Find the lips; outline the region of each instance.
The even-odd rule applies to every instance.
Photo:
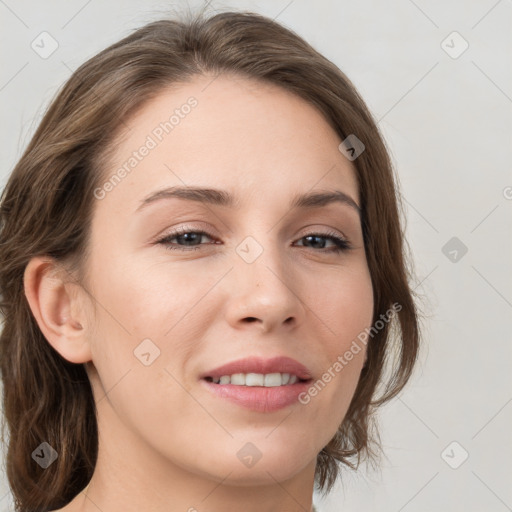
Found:
[[[297,403],[299,396],[309,388],[312,377],[312,373],[303,365],[297,361],[288,357],[278,357],[270,359],[257,358],[253,357],[232,362],[205,372],[201,376],[200,382],[208,391],[218,399],[226,400],[240,407],[261,413],[268,413],[276,411]],[[262,377],[275,379],[278,374],[289,375],[289,378],[283,379],[280,385],[265,386],[266,380],[262,386]],[[245,377],[249,378],[252,382],[240,385]]]

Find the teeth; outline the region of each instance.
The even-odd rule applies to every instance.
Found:
[[[246,375],[241,373],[237,374],[235,374],[231,375],[231,379],[230,383],[234,385],[246,385]]]
[[[268,374],[248,373],[247,374],[239,373],[237,374],[220,376],[220,378],[213,378],[212,381],[217,384],[224,385],[228,384],[249,386],[276,387],[284,385],[292,385],[299,381],[298,376],[287,373],[272,373]]]
[[[249,373],[245,375],[245,383],[243,383],[247,386],[263,386],[266,379],[267,378],[263,374]]]
[[[264,377],[264,384],[262,384],[266,387],[272,387],[281,386],[282,384],[282,378],[280,373],[273,373],[271,374],[266,374]]]

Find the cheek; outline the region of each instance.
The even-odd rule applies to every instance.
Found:
[[[175,265],[173,269],[169,261],[150,263],[146,260],[128,259],[116,254],[113,258],[102,258],[101,264],[92,265],[95,278],[93,291],[97,311],[94,333],[91,337],[94,364],[97,368],[104,389],[110,389],[129,371],[129,381],[140,382],[141,390],[152,379],[152,389],[162,389],[165,396],[140,399],[147,405],[148,399],[154,407],[159,403],[170,403],[173,393],[181,393],[168,371],[187,386],[183,374],[184,364],[195,350],[197,341],[214,319],[215,313],[205,306],[209,301],[204,299],[225,271],[222,267],[218,272],[189,270],[184,272],[182,267]],[[108,265],[108,261],[115,261],[116,265]],[[156,406],[151,410],[160,410]]]
[[[351,341],[367,328],[371,326],[373,315],[373,289],[370,275],[366,265],[361,264],[354,269],[340,269],[336,275],[330,275],[310,286],[311,293],[308,301],[322,324],[330,335],[326,337],[327,341],[326,349],[331,359],[335,358],[350,345]]]
[[[108,392],[108,406],[106,400],[100,402],[102,407],[112,407],[124,424],[155,442],[155,448],[170,449],[168,455],[181,450],[168,440],[183,437],[183,424],[193,417],[195,423],[200,424],[199,419],[203,419],[204,412],[187,392],[188,385],[181,371],[191,349],[194,329],[199,329],[209,320],[200,315],[201,307],[193,308],[215,282],[213,275],[208,282],[196,274],[172,271],[169,266],[161,263],[145,265],[136,263],[124,264],[120,257],[116,257],[116,266],[96,266],[94,295],[97,303],[97,314],[93,344],[93,359],[97,372],[95,379],[99,398]],[[223,435],[222,430],[215,435]]]
[[[103,281],[103,285],[98,288],[98,295],[105,307],[103,312],[111,313],[107,319],[109,323],[116,323],[124,333],[146,337],[165,338],[177,323],[182,321],[193,308],[201,296],[213,286],[216,276],[209,275],[203,279],[193,271],[183,272],[182,268],[171,269],[168,262],[147,264],[147,262],[133,260],[123,265],[121,257],[116,257],[117,266],[104,269],[103,274],[109,275]]]
[[[366,352],[365,333],[372,326],[373,312],[373,290],[368,268],[364,265],[357,269],[340,273],[338,279],[324,279],[324,286],[317,286],[310,299],[316,313],[327,334],[322,338],[324,358],[322,375],[314,382],[302,399],[304,405],[316,403],[316,413],[334,430],[340,424],[348,408],[358,383],[361,370],[364,364]]]

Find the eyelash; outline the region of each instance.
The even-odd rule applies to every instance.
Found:
[[[163,238],[156,241],[155,243],[163,245],[168,250],[189,251],[199,249],[201,245],[215,245],[213,244],[200,244],[197,246],[181,246],[175,247],[179,244],[171,244],[170,241],[178,236],[186,234],[195,234],[208,237],[215,240],[213,236],[206,232],[201,230],[195,230],[184,227],[178,229],[173,232],[168,234]],[[320,252],[329,253],[334,253],[338,254],[350,250],[352,247],[346,239],[342,238],[335,232],[321,233],[317,233],[313,232],[305,235],[298,240],[301,240],[308,237],[314,236],[330,240],[336,245],[333,247],[325,249],[320,249]]]

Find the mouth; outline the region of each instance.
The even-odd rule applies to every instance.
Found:
[[[251,358],[234,361],[203,374],[200,379],[204,386],[216,396],[229,401],[246,409],[258,412],[273,412],[296,403],[300,394],[308,389],[313,379],[310,371],[303,365],[288,357],[279,357],[271,359]]]

